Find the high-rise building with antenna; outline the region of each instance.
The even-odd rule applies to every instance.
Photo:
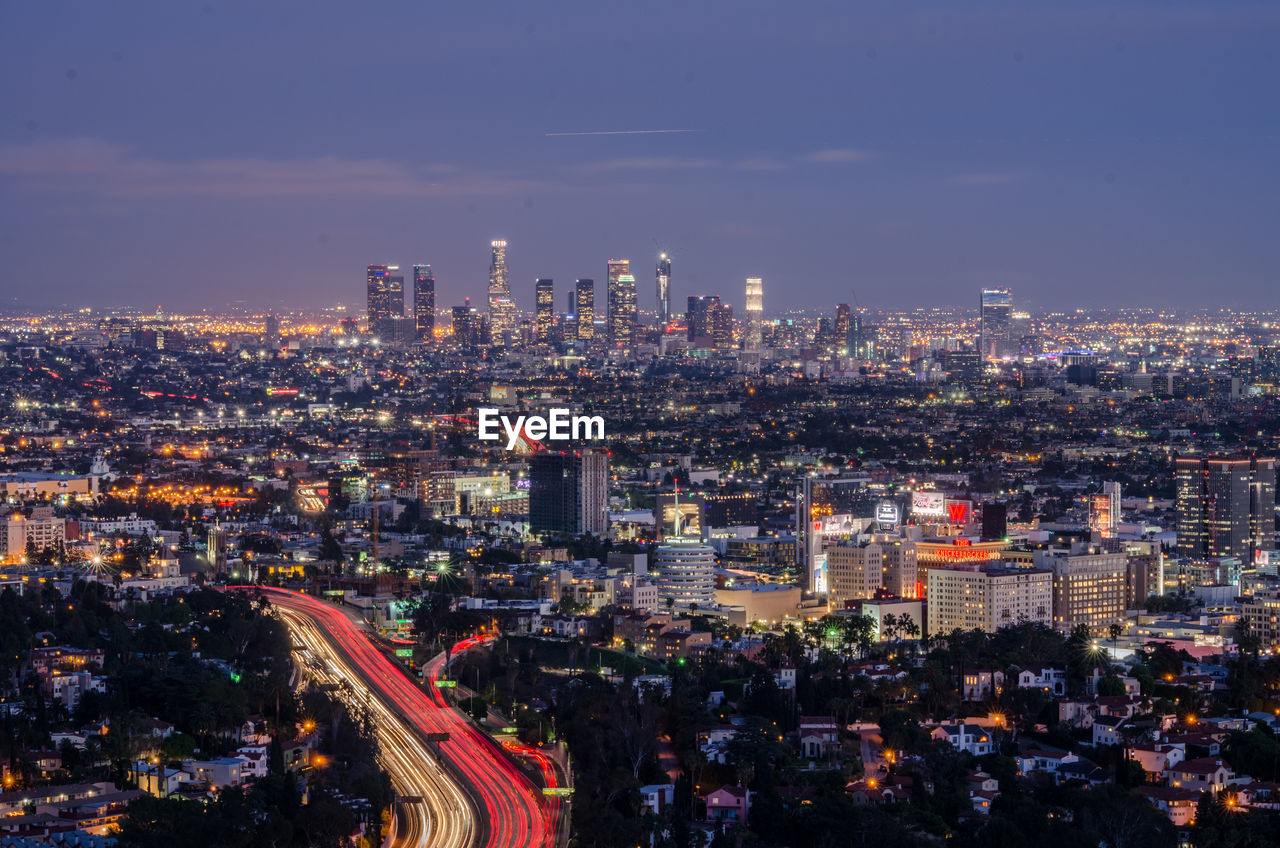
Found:
[[[610,344],[616,348],[630,348],[633,344],[637,313],[635,277],[630,274],[629,259],[619,259],[608,261],[607,288],[607,322]]]
[[[763,282],[761,277],[747,277],[745,287],[745,301],[744,312],[746,323],[742,349],[750,351],[758,350],[761,346],[763,337]]]
[[[492,251],[489,273],[488,301],[489,323],[495,344],[501,344],[504,334],[514,331],[517,325],[516,307],[510,289],[506,255],[507,242],[503,240],[494,240],[491,244]]]
[[[657,323],[660,328],[664,327],[671,321],[671,297],[670,290],[671,268],[671,261],[666,253],[661,253],[656,268]]]

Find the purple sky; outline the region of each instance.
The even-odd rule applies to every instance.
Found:
[[[555,277],[558,307],[574,277],[604,278],[609,257],[631,257],[644,309],[653,309],[652,268],[659,249],[673,254],[675,302],[692,293],[719,293],[740,309],[745,276],[764,276],[766,312],[849,301],[852,288],[866,306],[975,305],[980,285],[1010,285],[1019,306],[1159,305],[1280,307],[1280,109],[1280,4],[1222,2],[803,2],[528,3],[142,2],[125,3],[12,1],[0,8],[0,305],[319,307],[341,302],[363,308],[363,267],[370,262],[432,263],[443,307],[484,292],[490,239],[506,237],[516,299],[530,309],[535,277]],[[551,133],[658,129],[693,132],[627,135],[547,135]]]

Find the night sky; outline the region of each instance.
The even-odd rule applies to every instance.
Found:
[[[659,249],[672,253],[674,302],[694,293],[719,293],[740,310],[744,276],[764,276],[766,313],[858,299],[866,307],[975,306],[981,285],[1010,285],[1020,308],[1117,305],[1280,307],[1280,4],[1213,2],[756,2],[288,2],[9,2],[0,15],[0,305],[321,308],[341,302],[362,310],[364,265],[432,263],[441,307],[484,296],[490,239],[506,237],[516,300],[531,310],[535,277],[555,277],[558,309],[574,277],[604,278],[607,258],[631,257],[643,309],[653,309],[653,264]],[[642,130],[689,132],[567,135]]]

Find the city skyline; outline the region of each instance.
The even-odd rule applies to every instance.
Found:
[[[1280,254],[1275,81],[1280,79],[1280,6],[1225,0],[1113,0],[1107,4],[735,2],[404,4],[40,4],[15,0],[0,12],[0,506],[4,846],[27,848],[599,848],[1084,846],[1254,848],[1280,833]]]
[[[899,308],[982,286],[1013,287],[1029,307],[1151,303],[1186,308],[1209,299],[1234,307],[1275,304],[1277,252],[1267,224],[1276,214],[1275,116],[1259,108],[1276,76],[1280,9],[1195,2],[1165,8],[1136,3],[1034,14],[984,2],[961,14],[862,7],[829,11],[821,21],[763,6],[681,9],[677,28],[653,10],[546,17],[543,10],[514,8],[496,18],[472,9],[343,15],[333,7],[308,7],[305,20],[279,9],[261,12],[264,29],[249,32],[211,6],[172,11],[139,24],[87,6],[76,16],[30,5],[6,8],[4,124],[0,126],[0,218],[11,238],[0,294],[4,307],[137,305],[187,309],[218,301],[277,308],[352,300],[348,271],[378,256],[402,255],[433,264],[442,304],[479,296],[486,275],[473,247],[499,237],[512,242],[511,279],[599,277],[600,258],[670,253],[679,265],[671,297],[733,289],[752,274],[785,286],[801,307],[848,299],[850,289],[870,308]],[[394,31],[449,44],[365,68],[355,47]],[[448,73],[466,55],[485,70],[472,78]],[[371,136],[350,115],[377,113],[383,129]],[[651,56],[646,74],[631,74],[627,57]],[[775,59],[756,68],[737,57],[763,52]],[[619,200],[605,217],[591,200],[603,195]],[[598,57],[596,79],[580,79],[578,68]],[[60,31],[56,46],[30,33]],[[227,60],[252,50],[252,64]],[[549,107],[543,94],[563,90]]]

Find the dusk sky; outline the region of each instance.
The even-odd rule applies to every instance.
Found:
[[[555,277],[558,309],[574,277],[604,278],[609,257],[632,258],[642,309],[653,310],[653,265],[660,248],[674,256],[673,297],[717,292],[740,310],[745,276],[764,276],[766,313],[858,299],[868,307],[975,306],[980,285],[1012,286],[1019,308],[1128,305],[1280,307],[1280,4],[1213,2],[729,2],[357,3],[309,2],[10,2],[0,7],[0,305],[147,306],[175,309],[363,307],[365,264],[433,264],[441,307],[484,296],[490,239],[507,238],[513,287],[521,308],[532,309],[534,278]],[[687,132],[573,135],[643,130]]]

